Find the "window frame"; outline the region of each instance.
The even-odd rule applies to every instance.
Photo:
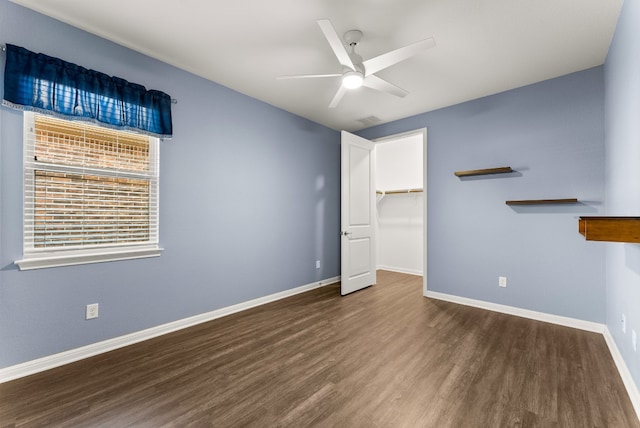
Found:
[[[89,245],[84,243],[81,247],[38,248],[34,245],[33,235],[35,227],[35,197],[29,197],[35,190],[35,181],[33,177],[36,170],[54,171],[75,174],[82,174],[82,167],[51,163],[40,163],[34,159],[35,137],[35,115],[50,116],[45,114],[24,111],[23,148],[23,258],[14,262],[21,270],[26,270],[104,262],[154,257],[160,256],[163,249],[159,245],[159,138],[149,135],[149,161],[152,169],[149,173],[141,174],[92,168],[85,172],[92,174],[98,170],[100,175],[109,177],[142,178],[149,181],[149,239],[143,242]],[[99,124],[90,123],[86,125],[105,128]],[[129,132],[116,130],[115,132]]]

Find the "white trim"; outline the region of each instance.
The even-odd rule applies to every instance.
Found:
[[[479,308],[535,320],[564,326],[602,334],[606,325],[598,323],[561,316],[545,313],[504,305],[483,301],[432,291],[427,291],[426,297]]]
[[[378,265],[376,270],[382,270],[389,271],[406,274],[421,276],[423,275],[423,272],[419,270],[409,269],[394,267],[383,265]]]
[[[176,331],[219,318],[248,309],[285,298],[340,281],[341,277],[337,276],[284,291],[212,311],[125,335],[81,347],[12,366],[0,369],[0,383],[6,382],[40,372],[107,352]]]
[[[618,348],[612,335],[607,326],[605,326],[603,335],[619,373],[621,377],[638,418],[640,421],[640,393],[623,358]]]
[[[144,258],[161,256],[162,248],[130,248],[116,251],[103,250],[98,252],[94,250],[93,252],[65,254],[61,252],[54,256],[50,255],[35,256],[31,255],[27,258],[15,261],[21,271],[26,270],[76,265],[103,262]]]

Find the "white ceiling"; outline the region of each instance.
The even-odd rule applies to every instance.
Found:
[[[623,0],[228,0],[116,0],[102,1],[72,0],[11,0],[17,3],[201,76],[283,109],[335,129],[356,130],[368,127],[358,120],[375,115],[383,123],[604,64]],[[357,51],[365,60],[413,42],[433,36],[437,46],[378,73],[383,78],[408,91],[409,95],[402,99],[364,87],[347,93],[336,109],[327,108],[339,85],[339,78],[286,80],[275,80],[279,75],[341,73],[341,68],[316,22],[320,19],[330,19],[339,35],[355,27],[365,33]]]

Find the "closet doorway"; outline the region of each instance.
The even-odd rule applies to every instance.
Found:
[[[376,249],[376,268],[381,269],[423,276],[423,295],[427,290],[427,149],[427,129],[423,129],[393,135],[375,140],[375,157],[376,215],[377,238]]]

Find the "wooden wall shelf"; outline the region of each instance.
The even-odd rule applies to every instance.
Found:
[[[503,167],[484,169],[472,170],[462,171],[458,171],[454,173],[457,177],[466,177],[482,175],[501,174],[509,173],[513,172],[512,167],[506,166],[508,167]]]
[[[536,205],[559,204],[574,204],[579,202],[577,198],[566,198],[564,199],[551,199],[529,200],[507,200],[506,203],[508,205]]]
[[[640,243],[640,217],[579,217],[579,233],[585,236],[586,240],[601,241],[635,243]]]

